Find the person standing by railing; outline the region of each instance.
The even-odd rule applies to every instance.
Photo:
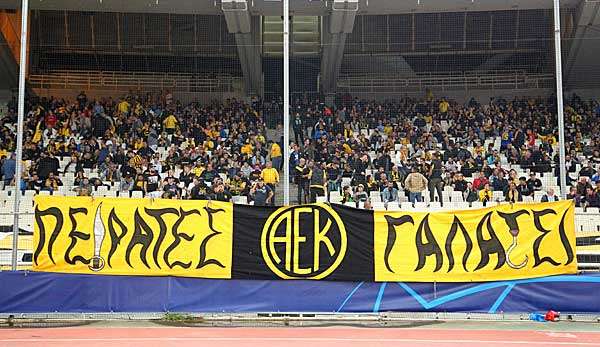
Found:
[[[413,166],[410,174],[406,177],[405,182],[405,189],[409,191],[409,200],[413,203],[422,201],[422,193],[428,185],[428,180],[421,173],[417,171],[417,168]]]
[[[434,153],[432,162],[430,167],[429,174],[429,181],[428,185],[429,187],[430,201],[435,201],[434,197],[436,190],[440,204],[443,200],[442,193],[443,188],[442,171],[443,166],[440,157],[439,153]]]
[[[274,195],[275,193],[275,188],[279,181],[279,175],[278,171],[274,168],[271,161],[268,161],[265,168],[263,169],[261,173],[261,177],[265,184],[270,188],[273,193]],[[271,199],[270,205],[274,207],[274,200],[276,199]]]

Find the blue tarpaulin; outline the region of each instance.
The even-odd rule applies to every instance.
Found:
[[[559,276],[523,280],[479,283],[414,283],[394,282],[387,283],[311,281],[251,280],[216,280],[189,278],[126,276],[84,275],[26,272],[1,272],[0,277],[0,312],[40,313],[51,312],[304,312],[370,312],[403,311],[421,312],[428,311],[459,312],[506,312],[516,313],[552,310],[567,312],[600,312],[600,301],[597,296],[600,291],[600,274]]]

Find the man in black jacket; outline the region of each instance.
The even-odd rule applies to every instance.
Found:
[[[41,157],[38,162],[37,167],[37,172],[40,179],[44,180],[49,177],[49,173],[53,173],[58,176],[58,170],[60,165],[58,159],[51,154],[45,152],[41,152]]]
[[[309,199],[309,187],[311,176],[311,171],[306,165],[306,161],[304,158],[300,158],[298,165],[294,169],[294,174],[296,183],[298,186],[297,200],[299,204],[306,203],[308,203]]]

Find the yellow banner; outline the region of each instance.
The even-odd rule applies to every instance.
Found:
[[[374,239],[375,281],[443,282],[493,281],[545,276],[557,274],[576,273],[578,264],[575,254],[574,205],[571,200],[552,203],[503,205],[485,209],[430,213],[379,211],[374,213],[375,232]]]
[[[69,197],[37,196],[36,201],[34,240],[33,269],[37,271],[47,271],[90,274],[94,273],[116,275],[180,276],[212,278],[231,278],[233,223],[233,207],[232,203],[199,201]]]

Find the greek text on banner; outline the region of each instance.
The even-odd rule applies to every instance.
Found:
[[[36,197],[33,266],[34,270],[73,273],[92,273],[118,275],[137,275],[160,276],[167,275],[231,279],[233,216],[233,204],[222,202],[103,198],[61,197]]]
[[[575,252],[574,209],[571,200],[542,204],[505,204],[485,209],[430,213],[420,212],[375,212],[375,281],[447,282],[490,281],[536,277],[577,272],[577,263]]]

